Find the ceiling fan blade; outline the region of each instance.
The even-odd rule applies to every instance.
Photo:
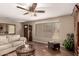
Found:
[[[24,15],[29,14],[29,12],[25,13],[24,14]]]
[[[33,3],[31,8],[32,12],[34,12],[37,6],[37,3]]]
[[[41,13],[45,13],[45,11],[43,10],[38,10],[34,12]]]
[[[33,7],[35,7],[36,9],[37,3],[33,3],[32,6]]]
[[[22,9],[23,10],[29,11],[28,10],[22,7],[18,6],[15,7]]]

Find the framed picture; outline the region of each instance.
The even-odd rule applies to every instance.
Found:
[[[10,34],[16,34],[16,25],[12,24],[8,24],[7,27],[7,33]]]

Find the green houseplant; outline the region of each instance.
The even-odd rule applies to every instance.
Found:
[[[68,32],[67,37],[64,41],[64,47],[68,50],[73,51],[74,49],[74,34],[73,33],[69,34]]]

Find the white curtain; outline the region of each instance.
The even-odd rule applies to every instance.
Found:
[[[57,34],[58,36],[59,34],[59,25],[58,27],[59,23],[53,22],[49,22],[51,23],[40,23],[35,25],[35,36],[40,37],[44,37],[42,38],[46,37],[44,38],[48,37],[46,38],[52,38],[53,39],[54,37],[54,40],[56,36],[58,38]]]

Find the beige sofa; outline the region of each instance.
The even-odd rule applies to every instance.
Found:
[[[0,55],[3,55],[15,50],[16,50],[16,48],[20,46],[25,44],[26,40],[26,38],[22,37],[19,36],[21,35],[0,35]]]

